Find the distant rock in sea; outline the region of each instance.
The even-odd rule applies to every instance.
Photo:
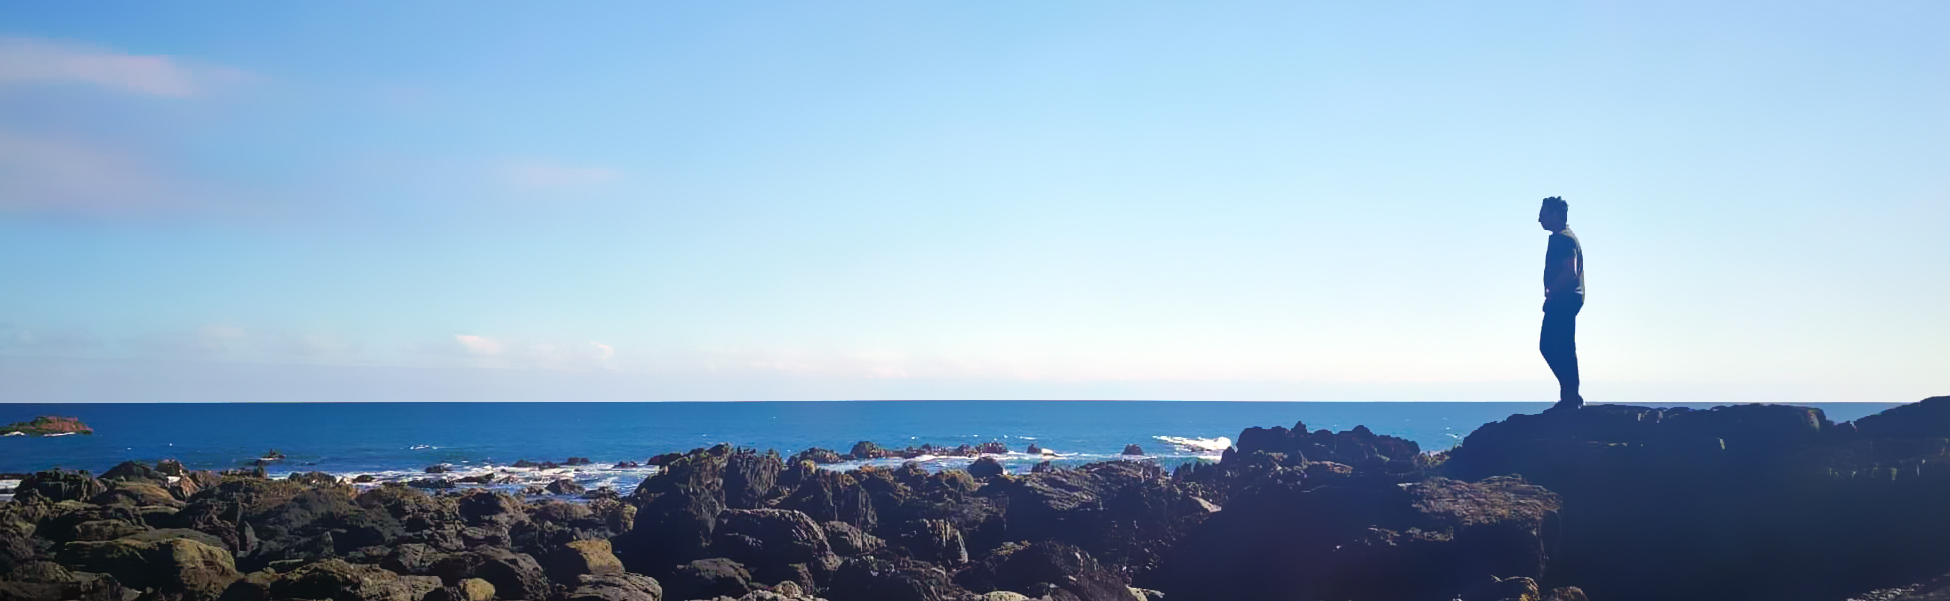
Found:
[[[54,436],[72,434],[94,434],[92,428],[73,417],[51,416],[41,416],[29,421],[13,423],[0,428],[0,436]]]

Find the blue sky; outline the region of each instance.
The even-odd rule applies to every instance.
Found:
[[[1934,2],[1686,3],[605,3],[569,5],[128,5],[113,10],[45,3],[0,6],[0,401],[565,400],[785,400],[883,398],[1100,398],[1238,400],[1555,400],[1555,385],[1536,350],[1545,233],[1534,224],[1538,198],[1562,194],[1587,252],[1589,299],[1579,325],[1587,398],[1599,402],[1762,401],[1911,401],[1950,390],[1950,136],[1950,5]]]

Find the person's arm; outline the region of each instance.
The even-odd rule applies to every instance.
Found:
[[[1582,267],[1577,262],[1575,255],[1565,257],[1559,260],[1557,276],[1547,287],[1546,292],[1547,297],[1554,293],[1575,290],[1580,275],[1578,271]]]

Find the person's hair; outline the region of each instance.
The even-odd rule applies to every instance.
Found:
[[[1543,199],[1542,203],[1544,209],[1556,212],[1568,213],[1568,203],[1560,197],[1554,196]]]

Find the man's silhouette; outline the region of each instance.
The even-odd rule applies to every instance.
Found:
[[[1542,228],[1550,232],[1544,272],[1545,297],[1539,349],[1560,383],[1560,400],[1552,409],[1575,409],[1582,406],[1583,400],[1579,393],[1579,373],[1575,341],[1575,320],[1584,303],[1584,264],[1581,246],[1578,239],[1568,227],[1568,204],[1558,196],[1543,199],[1538,219]]]

